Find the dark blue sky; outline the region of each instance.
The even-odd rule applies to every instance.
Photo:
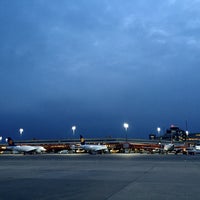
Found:
[[[199,82],[200,72],[200,0],[194,0],[110,0],[61,0],[57,1],[53,0],[0,0],[0,95],[0,135],[19,138],[19,127],[24,129],[23,139],[34,138],[67,138],[72,137],[71,127],[76,124],[77,128],[76,135],[81,134],[87,137],[103,137],[107,136],[118,137],[124,137],[123,122],[128,122],[130,126],[128,131],[129,137],[147,138],[149,133],[155,132],[159,125],[163,130],[174,124],[179,125],[183,130],[187,119],[189,132],[200,132],[199,122],[200,104]]]

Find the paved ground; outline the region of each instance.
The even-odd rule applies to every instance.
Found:
[[[180,200],[191,199],[197,199],[200,195],[199,185],[200,177],[200,155],[193,156],[175,155],[147,155],[125,154],[113,154],[109,155],[25,155],[0,155],[0,200],[12,200],[16,199],[25,200],[57,200],[61,199],[74,200],[88,200],[92,199],[99,200],[135,200],[140,199],[149,200],[182,199]]]

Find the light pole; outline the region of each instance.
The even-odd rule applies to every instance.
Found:
[[[19,129],[20,136],[22,136],[24,129],[22,128]]]
[[[161,128],[159,127],[157,127],[158,137],[160,136]]]
[[[76,127],[77,126],[72,126],[72,131],[74,136],[75,135]]]
[[[184,140],[187,140],[189,135],[189,131],[187,129],[185,133],[186,133],[186,139]]]
[[[129,127],[129,124],[128,123],[124,123],[123,126],[125,128],[126,134],[126,143],[127,141],[127,131]]]

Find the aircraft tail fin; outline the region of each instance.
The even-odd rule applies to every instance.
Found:
[[[85,145],[85,140],[82,135],[80,135],[80,139],[81,145]]]
[[[7,140],[8,146],[15,146],[13,139],[10,137],[8,137]]]

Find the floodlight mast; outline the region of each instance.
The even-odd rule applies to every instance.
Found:
[[[161,128],[159,127],[157,127],[158,137],[160,142],[160,136]]]
[[[160,135],[161,129],[160,127],[157,127],[158,137]]]
[[[186,135],[186,139],[184,140],[187,140],[189,135],[189,131],[187,130],[185,131]]]
[[[72,126],[72,131],[74,136],[75,135],[76,127],[77,126]]]
[[[126,143],[127,141],[127,131],[129,127],[129,124],[125,122],[123,125],[124,129],[125,127],[126,135]]]
[[[19,129],[20,136],[22,136],[22,135],[24,131],[24,129],[22,128]]]

